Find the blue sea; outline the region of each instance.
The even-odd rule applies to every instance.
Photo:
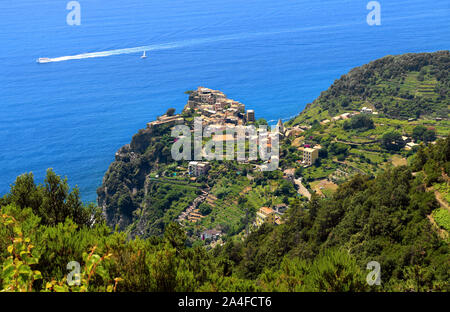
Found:
[[[80,188],[84,201],[96,201],[96,189],[119,147],[130,142],[132,135],[170,107],[181,110],[187,102],[186,90],[202,86],[218,89],[256,111],[257,118],[263,117],[268,120],[287,119],[297,114],[342,75],[351,69],[383,56],[411,52],[427,52],[450,49],[450,2],[446,0],[425,1],[411,0],[405,1],[381,0],[381,26],[369,26],[366,21],[368,0],[338,1],[270,0],[107,0],[79,0],[81,8],[81,26],[69,26],[66,21],[68,0],[0,0],[0,194],[7,193],[16,176],[32,171],[38,182],[42,182],[47,168],[53,168],[58,174],[68,177],[69,184]],[[37,64],[36,59],[40,57],[58,58],[68,56],[66,61]],[[143,50],[147,50],[148,59],[140,59]],[[71,60],[70,56],[82,54],[81,59]],[[105,52],[90,56],[85,53]]]

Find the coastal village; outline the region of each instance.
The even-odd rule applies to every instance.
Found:
[[[223,92],[203,87],[199,87],[197,90],[189,92],[189,99],[182,113],[170,116],[166,114],[157,118],[157,120],[147,124],[148,128],[164,125],[174,126],[183,124],[187,121],[183,116],[183,112],[189,112],[192,116],[201,117],[203,127],[209,126],[210,129],[223,134],[217,134],[212,137],[212,140],[218,142],[230,142],[234,143],[236,140],[236,133],[234,136],[224,132],[241,127],[251,125],[256,122],[255,111],[251,109],[246,110],[245,105],[237,101],[228,98]],[[188,167],[188,174],[194,178],[208,173],[209,166],[208,162],[192,161]],[[281,120],[279,120],[275,132],[268,134],[267,141],[267,151],[270,152],[272,141],[274,136],[283,136],[285,131]],[[246,132],[246,138],[255,142],[263,137],[256,135],[251,136]],[[289,129],[289,133],[296,133]]]
[[[244,124],[255,121],[255,114],[254,110],[245,110],[245,105],[239,102],[227,98],[223,92],[202,87],[200,87],[195,91],[190,91],[188,102],[183,111],[189,110],[195,113],[197,116],[202,117],[204,126],[213,125],[223,127],[231,127]],[[165,115],[158,117],[156,121],[151,122],[147,125],[149,128],[161,125],[175,125],[185,123],[182,114],[169,116]]]
[[[189,112],[191,116],[202,117],[203,127],[209,126],[218,132],[237,127],[251,125],[256,122],[256,117],[255,110],[250,109],[246,110],[245,104],[228,98],[223,92],[203,87],[199,87],[197,90],[189,92],[189,99],[182,113],[178,114],[159,116],[157,120],[147,124],[148,129],[164,125],[173,126],[184,124],[186,120],[183,113]],[[199,209],[199,205],[205,202],[214,207],[215,197],[206,190],[202,190],[200,195],[195,199],[189,207],[178,216],[177,220],[181,225],[185,222],[194,223],[200,222],[204,218]],[[288,207],[286,204],[280,204],[274,207],[261,207],[256,215],[256,219],[253,223],[254,227],[259,227],[265,222],[277,225],[282,223],[282,217]],[[179,173],[182,175],[188,176],[190,180],[194,182],[199,178],[207,175],[211,167],[210,163],[206,161],[188,161],[187,170]],[[286,135],[290,136],[299,135],[305,130],[300,127],[290,128],[285,128],[280,119],[276,126],[275,132],[270,134],[267,139],[268,149],[270,151],[272,137],[274,134],[283,137]],[[200,236],[201,240],[208,240],[215,244],[223,234],[219,229],[209,229],[202,232]],[[306,149],[305,154],[305,165],[311,165],[317,156],[317,149]],[[235,137],[227,134],[213,136],[212,140],[227,142],[235,142]],[[254,164],[254,170],[261,170],[261,165]],[[246,138],[252,140],[258,140],[258,136],[252,137],[247,136]]]
[[[257,120],[255,110],[249,109],[242,103],[228,98],[223,92],[199,86],[197,90],[189,91],[189,99],[181,114],[167,114],[159,117],[154,121],[147,124],[148,129],[164,125],[172,126],[184,124],[190,116],[202,117],[203,127],[208,126],[220,132],[240,126],[246,126],[254,124]],[[336,190],[338,182],[346,179],[354,172],[364,173],[357,169],[343,163],[326,177],[310,183],[308,188],[304,184],[303,177],[296,175],[296,168],[277,168],[283,173],[283,178],[291,183],[296,189],[299,196],[311,200],[313,192],[322,197]],[[280,119],[275,127],[274,133],[279,136],[281,140],[287,138],[303,157],[297,161],[299,167],[308,168],[314,166],[320,159],[320,151],[323,147],[319,144],[313,144],[304,135],[312,126],[306,124],[286,127]],[[210,189],[202,189],[197,198],[178,216],[177,221],[181,224],[193,224],[200,223],[205,217],[198,208],[204,203],[214,208],[217,198],[212,194]],[[256,217],[252,224],[252,228],[255,229],[266,223],[278,225],[283,223],[283,216],[289,206],[284,203],[271,206],[261,206],[256,213]],[[189,161],[186,167],[181,167],[177,174],[189,178],[191,183],[208,176],[212,165],[207,161]],[[364,106],[358,111],[346,112],[328,119],[320,120],[320,126],[325,126],[350,119],[354,116],[361,114],[377,117],[379,113],[368,107]],[[217,244],[222,244],[222,236],[226,233],[220,228],[210,228],[202,231],[199,235],[200,239],[209,243],[212,248]],[[227,134],[213,135],[212,140],[227,142],[235,142],[235,136]],[[405,142],[404,150],[409,150],[418,145],[408,136],[401,137]],[[253,162],[253,170],[261,171],[262,165]],[[268,147],[270,147],[272,137],[268,136]],[[258,140],[258,136],[246,138],[252,140]],[[342,142],[353,146],[354,142]]]

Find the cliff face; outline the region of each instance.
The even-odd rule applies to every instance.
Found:
[[[120,148],[115,155],[115,160],[108,169],[103,179],[102,185],[97,189],[98,199],[98,204],[102,209],[107,221],[107,224],[113,227],[118,226],[120,230],[124,230],[137,218],[135,211],[143,207],[143,200],[146,194],[145,185],[148,174],[153,170],[157,169],[160,164],[166,162],[170,151],[167,146],[169,145],[168,138],[169,128],[165,125],[157,127],[143,129],[133,136],[131,143]]]

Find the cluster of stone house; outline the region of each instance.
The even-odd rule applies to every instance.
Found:
[[[208,199],[209,195],[208,193],[202,190],[202,192],[192,203],[189,207],[178,216],[178,222],[181,223],[186,220],[195,223],[199,221],[205,217],[200,213],[200,209],[198,208],[197,207],[206,200]]]
[[[184,123],[184,118],[180,115],[179,114],[177,115],[169,116],[165,115],[158,117],[156,121],[151,122],[147,124],[147,127],[150,128],[157,126],[164,125],[169,125],[171,126],[180,125]]]
[[[222,92],[218,90],[213,90],[208,88],[202,87],[198,87],[198,89],[190,94],[189,99],[187,104],[189,108],[193,108],[199,104],[205,104],[214,105],[217,101],[222,99],[226,99],[226,95]]]
[[[186,108],[191,109],[203,116],[204,126],[209,125],[225,125],[231,127],[239,125],[243,125],[248,121],[254,121],[255,115],[253,110],[246,111],[245,105],[237,101],[228,98],[223,92],[203,87],[199,87],[198,89],[190,94]]]
[[[199,87],[198,89],[190,94],[188,102],[185,109],[191,109],[203,117],[203,126],[211,125],[224,126],[230,128],[240,125],[244,125],[247,121],[250,122],[255,121],[255,114],[254,110],[250,110],[246,111],[245,105],[237,101],[228,98],[223,92],[202,87]],[[171,116],[165,115],[158,117],[156,121],[151,122],[146,125],[149,128],[162,125],[168,125],[173,126],[183,124],[185,120],[180,114]]]

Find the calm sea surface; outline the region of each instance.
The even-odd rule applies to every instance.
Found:
[[[446,0],[424,1],[381,1],[382,26],[371,27],[366,24],[367,1],[239,0],[170,0],[81,0],[81,26],[68,26],[66,20],[68,0],[0,0],[0,194],[4,194],[19,174],[32,171],[41,183],[47,168],[53,168],[58,174],[67,176],[71,186],[78,185],[85,201],[95,201],[97,188],[117,149],[131,140],[132,135],[171,106],[181,111],[187,100],[184,91],[202,86],[218,89],[256,111],[257,118],[262,117],[268,120],[286,119],[297,114],[335,80],[352,68],[389,54],[450,49],[450,2]],[[39,57],[57,58],[82,54],[81,59],[41,64],[34,62]],[[144,46],[148,51],[148,59],[140,60],[141,52],[129,49]],[[85,58],[84,53],[103,52],[92,58]]]

